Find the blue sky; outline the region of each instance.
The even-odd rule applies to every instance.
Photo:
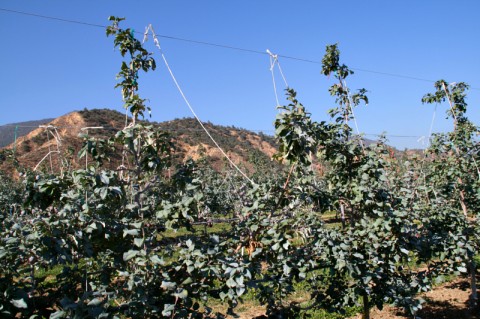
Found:
[[[269,49],[274,53],[316,61],[320,61],[328,44],[339,43],[341,62],[358,71],[346,81],[351,89],[366,88],[371,102],[354,110],[360,131],[367,134],[387,133],[392,144],[400,148],[423,147],[418,139],[429,134],[435,106],[420,104],[423,94],[434,91],[433,83],[363,71],[367,70],[431,80],[445,79],[449,82],[465,81],[472,86],[468,99],[470,110],[467,114],[477,124],[480,120],[480,113],[477,109],[480,98],[480,45],[478,36],[480,29],[480,0],[371,1],[313,1],[258,0],[226,1],[171,0],[155,1],[14,1],[0,0],[0,8],[103,25],[108,25],[108,15],[126,17],[123,27],[131,27],[141,33],[150,22],[158,34],[262,51]],[[74,110],[98,108],[110,108],[123,112],[120,91],[113,88],[116,83],[115,77],[121,62],[120,54],[113,50],[113,43],[101,28],[44,19],[0,10],[1,62],[0,124],[59,116]],[[276,109],[268,56],[164,38],[160,38],[162,47],[175,75],[196,112],[202,120],[272,133]],[[326,111],[335,105],[327,90],[334,80],[319,74],[322,65],[280,58],[280,64],[290,86],[297,90],[299,99],[311,113],[315,120],[328,120]],[[140,74],[141,95],[149,100],[154,122],[192,116],[175,87],[152,41],[147,41],[146,48],[154,53],[158,68],[154,73]],[[452,129],[451,121],[444,120],[446,105],[438,105],[433,124],[433,133]],[[282,99],[284,86],[277,71],[277,85]]]

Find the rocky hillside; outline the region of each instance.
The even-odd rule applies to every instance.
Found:
[[[17,139],[15,147],[15,154],[21,166],[28,168],[55,172],[59,172],[62,166],[60,161],[76,167],[81,167],[86,162],[76,156],[82,145],[82,139],[79,135],[88,131],[89,136],[100,137],[110,137],[125,126],[125,115],[115,111],[106,109],[85,110],[81,111],[75,111],[50,121],[22,136],[17,131]],[[235,163],[251,173],[260,165],[267,166],[277,165],[270,160],[276,149],[273,137],[234,127],[221,126],[210,123],[203,123],[213,137]],[[196,120],[189,118],[159,123],[149,123],[169,132],[176,147],[174,159],[178,163],[190,158],[197,159],[205,158],[210,165],[219,171],[228,166],[222,154],[206,134]],[[0,168],[8,173],[14,169],[4,161]],[[10,144],[4,148],[13,149],[14,145]],[[115,160],[110,165],[118,165]]]
[[[44,125],[52,121],[53,117],[48,119],[38,120],[34,121],[30,121],[17,123],[13,123],[5,125],[0,125],[0,148],[4,147],[15,142],[15,135],[18,137],[24,136],[40,126],[40,125]]]

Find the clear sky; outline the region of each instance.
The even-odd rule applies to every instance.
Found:
[[[480,99],[480,1],[476,0],[328,1],[245,0],[239,1],[216,0],[96,1],[90,0],[74,1],[34,0],[14,1],[0,0],[0,8],[108,26],[107,17],[111,15],[126,17],[122,27],[131,27],[142,33],[150,22],[158,34],[265,52],[266,48],[278,54],[321,62],[326,44],[339,43],[342,62],[357,71],[347,82],[351,89],[366,88],[371,102],[355,110],[359,130],[367,134],[387,133],[392,144],[398,147],[423,147],[418,139],[429,134],[435,106],[420,104],[423,94],[434,91],[433,82],[382,74],[402,75],[434,81],[442,78],[449,82],[464,81],[471,85],[468,115],[477,125],[480,121],[478,107]],[[74,110],[98,108],[110,108],[123,112],[120,90],[114,88],[121,61],[119,52],[113,50],[113,42],[101,28],[34,17],[0,10],[0,60],[2,64],[0,75],[0,125],[9,123],[60,116]],[[228,49],[165,38],[158,38],[175,75],[199,117],[204,121],[273,133],[273,123],[277,110],[267,55]],[[289,85],[297,90],[299,99],[311,113],[315,120],[329,120],[326,113],[335,103],[327,91],[334,79],[320,75],[321,64],[280,58],[280,63]],[[192,116],[175,87],[152,41],[147,41],[146,48],[154,53],[158,68],[154,73],[140,74],[141,95],[149,100],[154,122]],[[432,132],[451,130],[452,124],[444,119],[447,105],[438,105]],[[282,99],[284,86],[277,71],[277,85]]]

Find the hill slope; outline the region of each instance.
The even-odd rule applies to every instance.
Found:
[[[41,125],[45,125],[53,120],[53,118],[49,118],[47,119],[39,120],[22,122],[9,124],[0,126],[0,148],[8,145],[14,143],[15,139],[15,130],[17,137],[20,137],[26,135]]]
[[[54,172],[59,172],[61,166],[59,161],[66,158],[73,167],[81,167],[86,162],[76,156],[82,145],[82,140],[78,135],[87,130],[90,136],[99,137],[110,137],[125,126],[125,116],[118,112],[106,109],[96,109],[72,112],[43,124],[49,126],[34,129],[23,136],[17,133],[16,156],[23,167],[32,169],[36,168]],[[244,169],[252,173],[256,164],[275,165],[270,159],[276,150],[274,138],[242,129],[217,125],[210,123],[203,123],[216,141],[235,163],[244,167]],[[182,162],[189,158],[198,159],[204,157],[214,169],[220,170],[228,166],[221,152],[209,138],[195,119],[186,118],[160,123],[151,122],[151,124],[170,133],[176,149],[174,156],[176,163]],[[13,169],[4,162],[0,168],[8,172]],[[13,148],[13,143],[6,147]],[[91,127],[103,127],[103,129],[93,128]],[[112,165],[118,165],[114,160]]]

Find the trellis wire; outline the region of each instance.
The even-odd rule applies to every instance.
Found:
[[[289,86],[281,68],[280,64],[278,60],[278,56],[277,54],[273,54],[268,48],[266,51],[269,55],[270,61],[270,70],[272,78],[273,86],[274,93],[277,105],[275,106],[279,107],[280,105],[278,95],[276,82],[274,72],[275,65],[277,65],[282,78],[287,89]]]
[[[51,155],[52,153],[56,153],[60,154],[60,150],[59,147],[61,144],[61,138],[57,130],[57,127],[52,125],[40,125],[39,128],[44,128],[46,132],[47,136],[49,151],[37,164],[34,169],[35,172],[39,166],[48,156],[50,160],[50,164],[51,172],[53,175],[53,164]],[[55,138],[57,147],[57,151],[53,151],[52,152],[50,143],[49,132]],[[55,134],[53,134],[50,130],[50,129],[54,129],[55,130]],[[63,169],[61,167],[61,173],[63,173]]]
[[[152,33],[153,40],[155,45],[159,50],[163,60],[168,70],[173,81],[186,104],[197,121],[211,140],[220,151],[222,154],[237,171],[247,180],[253,185],[257,184],[247,176],[230,158],[211,135],[197,115],[193,109],[190,103],[186,97],[177,80],[173,73],[173,72],[169,65],[165,55],[161,47],[158,39],[151,24],[147,28],[144,34],[144,41],[146,41],[148,37],[149,29]]]

